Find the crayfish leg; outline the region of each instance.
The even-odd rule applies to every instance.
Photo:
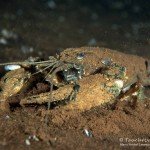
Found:
[[[75,101],[76,99],[77,93],[79,92],[80,86],[79,84],[75,83],[75,85],[74,85],[72,93],[70,94],[69,101]]]

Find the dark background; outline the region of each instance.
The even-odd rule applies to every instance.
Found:
[[[30,56],[35,56],[46,57],[49,55],[53,55],[61,51],[66,48],[72,47],[91,46],[96,46],[109,48],[128,53],[138,55],[150,58],[150,10],[149,12],[150,4],[150,0],[8,0],[2,1],[0,1],[0,39],[7,40],[7,44],[0,43],[0,62],[5,62],[9,61],[22,60],[26,59]],[[7,38],[3,36],[2,31],[6,30],[10,34],[16,34],[18,38],[11,37]]]

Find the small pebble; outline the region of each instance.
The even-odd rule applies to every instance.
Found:
[[[33,140],[38,142],[40,140],[35,136],[37,135],[29,135],[27,139],[25,141],[26,145],[29,145],[27,146],[31,145],[30,139],[31,140]]]
[[[21,68],[21,66],[19,65],[7,65],[3,68],[7,71],[10,71],[15,70]]]
[[[2,29],[1,33],[4,38],[8,39],[12,38],[10,39],[17,39],[18,37],[19,36],[15,33],[11,31],[9,31],[6,29]]]
[[[8,44],[6,39],[4,38],[0,38],[0,44],[5,45],[7,45]]]
[[[32,138],[31,134],[28,138],[30,140]]]
[[[30,62],[35,62],[40,60],[40,58],[38,57],[33,57],[31,56],[25,61]]]
[[[131,95],[136,96],[138,95],[138,92],[135,92]]]
[[[8,119],[11,117],[8,115],[7,114],[5,118]]]
[[[87,130],[88,129],[84,129],[84,134],[88,137],[92,137],[92,135],[91,131]]]
[[[95,38],[91,38],[88,43],[89,46],[92,46],[97,44],[97,42]]]
[[[29,139],[26,139],[25,141],[26,145],[30,146],[31,144]]]
[[[48,7],[51,9],[55,9],[56,8],[56,4],[55,1],[51,0],[49,0],[47,3]]]
[[[33,135],[33,140],[38,141],[40,140],[35,136],[37,135]]]
[[[115,80],[115,85],[119,88],[121,88],[119,89],[123,88],[124,83],[123,80]]]
[[[32,53],[34,50],[34,48],[33,47],[29,47],[24,45],[22,47],[21,45],[21,50],[24,54],[28,53]]]

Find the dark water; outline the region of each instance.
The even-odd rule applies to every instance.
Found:
[[[47,57],[48,55],[52,55],[61,51],[66,48],[72,47],[93,46],[105,47],[128,53],[142,56],[150,58],[150,10],[149,12],[150,4],[150,0],[8,0],[0,1],[0,62],[25,59],[30,56],[34,56]]]

